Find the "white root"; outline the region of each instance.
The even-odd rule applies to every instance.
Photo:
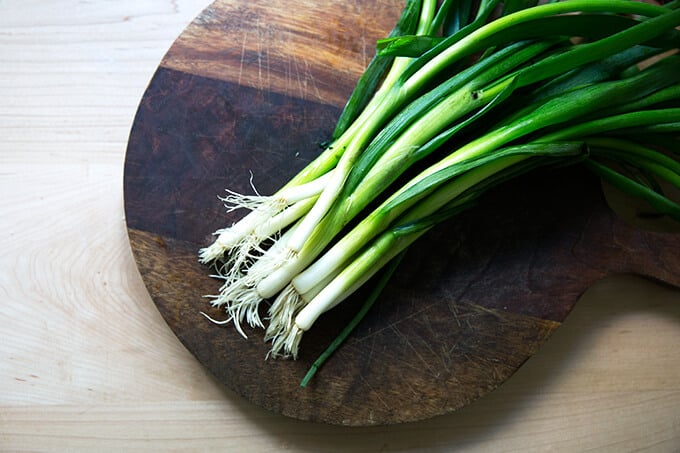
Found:
[[[267,298],[273,297],[273,294],[262,294],[258,287],[261,282],[294,262],[297,255],[286,246],[303,218],[314,205],[333,172],[329,172],[311,182],[283,189],[273,196],[260,196],[253,186],[256,195],[242,195],[227,189],[227,195],[221,199],[229,212],[243,208],[251,211],[239,221],[230,226],[214,233],[217,237],[213,244],[199,251],[199,262],[214,265],[216,270],[214,277],[224,281],[218,295],[208,295],[213,306],[223,308],[227,315],[227,319],[218,321],[202,313],[210,321],[217,324],[233,323],[236,329],[243,337],[247,338],[243,328],[244,322],[254,328],[265,328],[260,315],[260,304]],[[282,347],[281,352],[275,352],[273,356],[284,355],[297,355],[297,349],[293,347],[294,335],[290,336],[289,331],[294,328],[293,320],[300,308],[294,305],[287,306],[296,297],[294,289],[287,299],[286,308],[280,301],[287,297],[281,294],[274,303],[274,309],[269,312],[269,318],[274,320],[264,334],[269,338],[290,338],[283,343],[277,340],[276,344]],[[281,231],[297,222],[282,235]],[[272,240],[271,247],[265,247]]]
[[[269,324],[266,330],[264,341],[274,340],[281,336],[285,336],[293,327],[295,317],[305,304],[304,300],[298,293],[292,285],[289,285],[280,293],[271,306],[268,313],[268,318]]]
[[[248,263],[249,267],[239,272],[232,272],[233,268],[225,274],[215,275],[214,277],[223,279],[224,283],[220,289],[219,294],[210,296],[212,305],[216,307],[223,307],[229,317],[233,322],[238,332],[245,337],[242,327],[244,322],[253,327],[265,328],[259,313],[259,308],[264,299],[257,289],[258,284],[277,269],[285,264],[290,257],[286,253],[285,245],[289,237],[293,234],[294,226],[277,240],[255,260]]]
[[[250,250],[254,244],[258,244],[267,239],[300,218],[311,209],[333,172],[331,171],[310,182],[296,186],[287,188],[272,196],[261,196],[253,186],[255,195],[244,195],[227,189],[228,196],[220,197],[229,213],[239,209],[246,209],[252,211],[230,227],[218,230],[214,233],[217,237],[213,244],[199,251],[199,261],[204,264],[212,263],[224,257],[228,252],[235,251],[234,255],[239,256],[242,250]]]
[[[272,346],[268,355],[274,358],[280,358],[278,357],[297,359],[299,348],[304,332],[304,331],[294,324],[291,329],[284,334],[276,337],[272,339]]]
[[[215,307],[224,307],[227,314],[227,319],[215,323],[222,324],[233,323],[237,331],[245,338],[248,336],[243,332],[242,324],[245,320],[251,327],[264,327],[259,315],[259,301],[254,296],[252,289],[242,285],[233,285],[229,287],[229,291],[224,291],[218,295],[206,296],[212,298],[211,305]]]
[[[266,197],[260,197],[261,199],[257,208],[230,227],[218,230],[214,234],[218,238],[211,245],[199,251],[199,260],[201,263],[208,264],[220,259],[233,249],[237,249],[244,244],[252,244],[253,240],[252,235],[253,231],[261,224],[273,216],[281,212],[286,206],[286,202],[278,198]]]

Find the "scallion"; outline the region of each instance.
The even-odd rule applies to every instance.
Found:
[[[475,203],[491,187],[547,165],[583,165],[626,192],[644,199],[661,213],[680,220],[680,206],[661,191],[657,178],[680,189],[680,165],[672,153],[680,149],[680,58],[676,55],[680,41],[680,10],[676,1],[664,7],[628,0],[573,0],[540,4],[534,1],[482,1],[476,9],[468,2],[409,0],[391,36],[377,43],[377,53],[350,98],[325,151],[272,196],[247,197],[231,193],[224,199],[229,209],[245,208],[250,211],[240,222],[217,232],[215,242],[199,252],[201,262],[214,265],[224,283],[212,304],[223,307],[243,335],[242,323],[265,328],[265,339],[272,342],[271,355],[297,357],[303,335],[322,314],[341,303],[432,228]],[[272,299],[266,320],[260,317],[260,302]],[[643,178],[627,175],[616,166],[638,169]]]

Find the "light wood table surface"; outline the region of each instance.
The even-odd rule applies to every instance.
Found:
[[[456,413],[421,422],[388,427],[347,428],[299,422],[263,411],[221,386],[185,350],[157,312],[136,269],[127,240],[122,185],[126,143],[139,100],[164,53],[189,22],[209,4],[209,0],[1,0],[0,9],[0,451],[444,451],[680,451],[680,293],[631,276],[610,278],[593,287],[545,347],[498,390]]]

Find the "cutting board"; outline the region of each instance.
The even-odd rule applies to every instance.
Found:
[[[416,421],[457,410],[501,385],[530,357],[563,322],[583,292],[595,282],[614,273],[634,273],[680,287],[680,235],[650,231],[633,226],[611,210],[598,181],[579,166],[529,175],[489,193],[478,206],[432,231],[409,251],[388,287],[363,322],[305,389],[298,385],[310,365],[354,313],[362,294],[325,315],[305,337],[298,361],[266,359],[268,347],[260,330],[246,329],[246,340],[231,325],[216,326],[200,314],[201,310],[218,320],[225,317],[202,296],[215,293],[221,284],[197,260],[197,250],[211,243],[214,231],[230,224],[246,213],[227,213],[218,198],[226,188],[244,193],[271,193],[313,158],[329,135],[348,95],[373,52],[374,40],[387,34],[402,10],[401,0],[355,0],[346,2],[283,0],[218,0],[200,14],[177,39],[153,76],[135,118],[128,145],[124,181],[125,207],[130,243],[142,277],[155,304],[177,337],[222,384],[267,410],[303,420],[358,426]]]

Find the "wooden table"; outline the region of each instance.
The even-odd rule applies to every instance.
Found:
[[[610,278],[593,287],[550,341],[500,389],[456,413],[416,423],[374,428],[347,428],[304,423],[265,412],[219,385],[180,344],[158,313],[141,280],[130,252],[123,212],[122,174],[127,140],[137,105],[160,59],[184,27],[210,2],[205,0],[88,2],[74,0],[34,1],[7,0],[0,3],[0,236],[0,450],[121,450],[346,451],[450,451],[459,448],[467,451],[624,450],[678,451],[680,443],[680,292],[629,276]]]

